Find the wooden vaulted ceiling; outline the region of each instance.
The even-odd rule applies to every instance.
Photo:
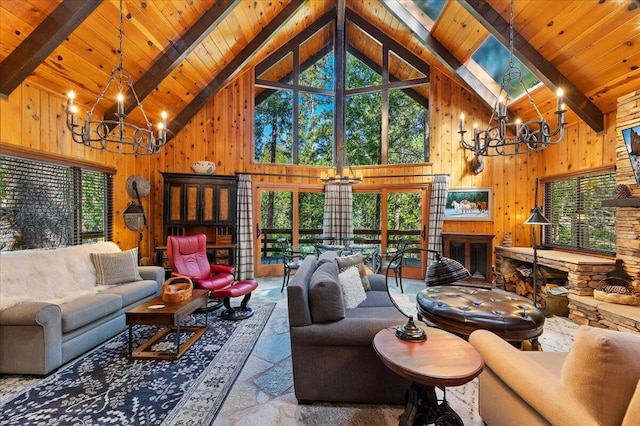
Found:
[[[124,66],[132,75],[136,90],[150,119],[157,120],[162,110],[168,110],[170,131],[177,132],[214,94],[247,65],[254,66],[335,10],[336,0],[124,0]],[[570,122],[580,118],[597,131],[603,130],[603,114],[614,110],[618,96],[640,89],[640,0],[515,0],[515,54],[544,84],[531,91],[532,95],[544,115],[552,116],[555,108],[555,88],[563,87],[570,112],[566,118]],[[111,70],[118,62],[119,0],[0,0],[0,96],[9,96],[25,79],[59,93],[76,90],[78,104],[89,108],[105,85]],[[495,96],[495,88],[470,57],[490,33],[503,43],[508,41],[509,0],[448,0],[434,23],[409,0],[346,0],[347,31],[352,49],[367,57],[368,33],[376,31],[389,38],[426,63],[438,67],[491,104]],[[512,102],[510,110],[526,120],[533,112],[527,98]],[[326,37],[318,36],[317,42],[308,44],[308,56],[326,47]],[[115,108],[113,102],[102,101],[97,113],[108,113]],[[133,111],[131,120],[142,120]]]

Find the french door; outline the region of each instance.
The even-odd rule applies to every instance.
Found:
[[[254,216],[256,224],[254,250],[254,261],[256,277],[283,274],[282,258],[277,240],[285,237],[291,243],[295,250],[303,253],[313,253],[313,242],[322,236],[322,223],[324,200],[324,193],[318,188],[308,187],[294,188],[290,186],[269,184],[271,185],[257,185],[254,189]]]
[[[382,209],[383,215],[382,220],[386,225],[383,229],[383,249],[387,252],[393,251],[403,241],[408,241],[408,248],[427,248],[428,207],[429,203],[429,189],[425,187],[411,188],[401,187],[399,188],[387,188],[382,191],[384,204]],[[404,256],[402,271],[403,277],[424,279],[426,268],[426,253],[419,251]]]
[[[282,259],[277,241],[278,238],[287,238],[296,250],[312,253],[313,242],[321,239],[324,204],[324,194],[321,187],[293,187],[289,185],[262,184],[254,186],[254,214],[255,228],[254,261],[256,277],[283,274]],[[370,185],[355,185],[353,194],[354,228],[354,245],[377,246],[382,253],[393,251],[403,239],[408,239],[410,248],[426,248],[430,188],[424,186],[390,185],[380,188]],[[407,254],[403,267],[403,277],[424,278],[426,267],[426,252]]]

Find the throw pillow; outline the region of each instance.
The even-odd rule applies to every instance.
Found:
[[[94,265],[96,273],[96,285],[113,285],[142,280],[138,270],[138,248],[116,253],[90,253],[90,257]]]
[[[366,299],[366,294],[361,281],[359,272],[357,267],[352,266],[339,273],[339,281],[345,306],[348,309],[355,308]]]
[[[640,336],[622,332],[586,326],[581,326],[576,334],[573,345],[561,370],[561,382],[586,409],[591,413],[598,424],[605,425],[617,425],[621,424],[631,398],[640,377],[640,364],[637,360],[640,352]]]
[[[361,281],[361,283],[365,291],[371,290],[371,286],[367,277],[367,273],[364,262],[363,257],[361,253],[357,253],[352,255],[340,257],[335,258],[338,266],[339,272],[343,272],[348,268],[353,266],[357,267]]]

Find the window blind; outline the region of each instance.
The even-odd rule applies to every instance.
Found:
[[[611,207],[601,207],[601,201],[612,197],[616,183],[615,171],[595,174],[573,176],[569,178],[549,181],[544,183],[544,207],[545,215],[551,222],[551,226],[544,226],[544,241],[546,245],[563,247],[611,254],[615,253],[615,209]]]
[[[0,156],[0,250],[15,250],[39,248],[52,248],[102,240],[111,240],[112,232],[112,175],[108,173],[10,156]]]

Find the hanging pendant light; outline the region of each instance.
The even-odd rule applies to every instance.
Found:
[[[110,76],[104,88],[89,111],[84,122],[78,116],[78,107],[74,104],[75,96],[73,91],[69,92],[66,109],[66,125],[71,132],[73,141],[91,148],[122,154],[148,155],[157,153],[167,142],[167,113],[162,111],[162,119],[157,126],[157,131],[155,135],[152,126],[135,91],[131,74],[124,69],[123,62],[123,7],[122,0],[120,0],[119,43],[119,64],[111,70]],[[95,119],[93,115],[98,104],[109,95],[112,84],[117,86],[118,93],[115,97],[117,101],[117,111],[113,120],[105,117],[101,120]],[[126,114],[124,108],[124,91],[127,87],[136,102],[135,108],[139,109],[147,127],[141,127],[125,120]]]
[[[489,121],[489,127],[485,129],[479,129],[476,123],[473,124],[473,138],[471,142],[465,141],[465,133],[467,133],[464,112],[460,116],[459,134],[461,138],[460,143],[464,148],[473,152],[477,158],[485,156],[498,156],[522,154],[532,151],[540,151],[551,145],[560,143],[564,139],[565,117],[566,110],[563,98],[563,89],[557,89],[557,107],[554,113],[557,117],[557,127],[553,131],[549,122],[543,117],[534,100],[523,81],[521,69],[514,65],[514,0],[511,1],[509,36],[509,64],[503,75],[500,90]],[[538,119],[524,122],[519,119],[510,120],[507,111],[507,106],[510,100],[509,89],[517,86],[521,86],[537,114]]]

